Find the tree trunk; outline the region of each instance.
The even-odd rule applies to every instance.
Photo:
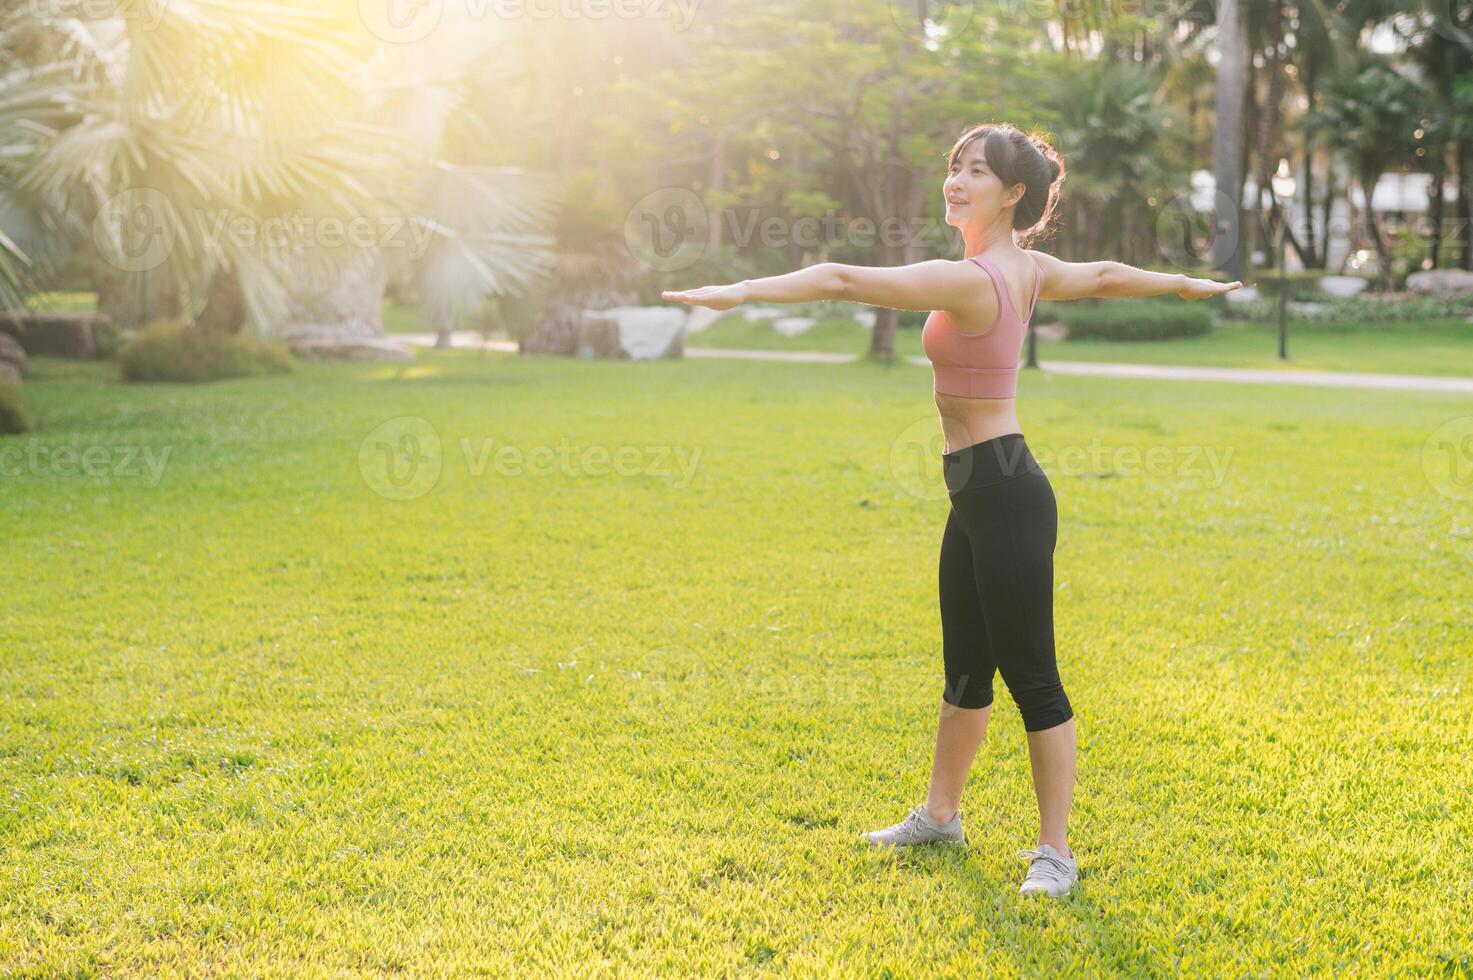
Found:
[[[726,147],[727,139],[725,131],[716,134],[711,156],[708,189],[708,205],[711,210],[708,220],[707,254],[715,256],[718,252],[722,244],[722,209],[720,205],[724,190]]]
[[[1460,267],[1465,270],[1473,271],[1473,200],[1469,200],[1473,192],[1473,172],[1469,171],[1473,163],[1473,140],[1463,139],[1457,143],[1457,161],[1458,213],[1460,252]]]
[[[1331,224],[1334,200],[1337,193],[1335,178],[1335,158],[1333,150],[1327,148],[1326,153],[1327,166],[1326,171],[1326,183],[1324,196],[1322,204],[1322,227],[1324,231],[1320,268],[1328,270],[1328,259],[1332,237],[1331,232]]]
[[[1218,7],[1218,37],[1221,56],[1217,78],[1216,101],[1217,125],[1214,146],[1214,172],[1216,180],[1215,225],[1213,237],[1212,268],[1226,273],[1229,279],[1241,279],[1243,272],[1243,251],[1240,237],[1241,165],[1244,99],[1247,76],[1247,38],[1242,6],[1238,0],[1223,0]]]
[[[1433,184],[1429,207],[1432,228],[1431,240],[1429,244],[1429,258],[1433,269],[1439,268],[1441,263],[1442,243],[1446,206],[1444,186],[1446,178],[1446,162],[1447,158],[1445,146],[1432,168],[1431,178]]]
[[[215,271],[211,278],[204,307],[195,322],[195,327],[203,332],[219,334],[236,334],[242,330],[246,317],[245,295],[237,272],[233,267],[222,266]]]
[[[1325,264],[1318,248],[1314,223],[1314,187],[1313,176],[1314,154],[1313,131],[1307,130],[1304,135],[1304,159],[1303,174],[1306,224],[1304,257],[1306,268],[1323,269]],[[1314,110],[1317,88],[1317,71],[1311,62],[1302,75],[1307,103],[1310,111]]]
[[[1276,168],[1276,158],[1273,152],[1273,136],[1279,121],[1286,83],[1281,47],[1283,28],[1282,5],[1276,0],[1272,0],[1268,5],[1268,31],[1271,48],[1267,64],[1268,82],[1266,101],[1258,107],[1257,120],[1256,148],[1259,197],[1266,191],[1270,192],[1271,212],[1276,221],[1286,220],[1272,194],[1271,178]],[[1264,225],[1262,245],[1266,254],[1271,246],[1273,229]]]
[[[1395,276],[1390,263],[1390,258],[1383,240],[1372,202],[1372,195],[1381,175],[1364,173],[1361,176],[1361,185],[1364,198],[1367,231],[1371,235],[1384,282],[1388,291],[1395,290]]]

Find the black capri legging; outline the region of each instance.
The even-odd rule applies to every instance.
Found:
[[[947,703],[964,708],[982,708],[993,702],[992,677],[998,669],[1021,713],[1026,731],[1047,730],[1074,716],[1057,671],[1053,627],[1053,554],[1057,541],[1058,512],[1053,487],[1019,433],[1009,433],[943,455],[943,470],[951,505],[940,549],[939,580],[946,685],[942,696]]]

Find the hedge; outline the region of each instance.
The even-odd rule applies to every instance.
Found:
[[[0,435],[23,433],[31,429],[31,420],[25,402],[21,386],[9,381],[0,381]]]
[[[1123,341],[1164,339],[1205,335],[1210,331],[1212,323],[1211,311],[1199,304],[1177,299],[1168,303],[1136,300],[1107,300],[1091,303],[1067,304],[1060,309],[1060,317],[1067,329],[1067,340],[1097,339]]]
[[[206,333],[174,321],[160,321],[145,327],[117,353],[123,379],[135,382],[163,381],[180,382],[198,382],[245,376],[286,373],[294,370],[295,362],[289,350],[283,345],[257,340],[246,335]]]

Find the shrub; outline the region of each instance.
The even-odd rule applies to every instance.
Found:
[[[1067,340],[1096,339],[1124,341],[1137,340],[1153,340],[1204,335],[1210,331],[1212,320],[1210,311],[1199,304],[1176,300],[1169,303],[1146,301],[1107,300],[1096,303],[1078,303],[1061,310],[1061,318],[1068,331]]]
[[[1321,288],[1320,281],[1328,274],[1322,270],[1312,269],[1287,272],[1282,281],[1282,287],[1288,290],[1289,299],[1296,301],[1315,301],[1326,297]],[[1252,284],[1258,289],[1261,296],[1276,298],[1279,294],[1281,282],[1277,272],[1265,271],[1256,277]]]
[[[156,381],[197,382],[236,377],[283,373],[293,370],[295,362],[286,346],[239,334],[231,335],[208,333],[185,327],[177,321],[160,321],[145,327],[117,353],[123,378],[128,381]]]
[[[1368,324],[1466,318],[1473,314],[1473,302],[1466,298],[1451,298],[1426,295],[1406,295],[1392,298],[1381,298],[1376,296],[1338,297],[1320,296],[1313,307],[1296,305],[1298,301],[1292,301],[1286,312],[1287,319],[1302,321],[1342,321]],[[1264,297],[1253,301],[1231,304],[1227,315],[1233,319],[1260,322],[1277,322],[1277,299]]]
[[[31,421],[20,385],[7,381],[0,381],[0,435],[21,433],[31,430]]]

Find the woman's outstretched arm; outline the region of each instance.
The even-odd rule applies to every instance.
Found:
[[[894,309],[916,311],[945,310],[955,313],[986,313],[984,307],[991,302],[995,316],[996,296],[981,288],[988,278],[974,263],[937,259],[896,266],[869,267],[830,262],[820,263],[784,275],[754,279],[728,285],[664,291],[661,298],[724,310],[746,302],[795,303],[825,300],[846,301]]]
[[[1186,300],[1196,300],[1235,290],[1242,286],[1242,282],[1221,283],[1208,279],[1189,277],[1183,274],[1152,272],[1109,260],[1080,263],[1066,262],[1045,253],[1030,251],[1043,273],[1040,300],[1069,300],[1096,297],[1108,298],[1157,296],[1174,294]]]

